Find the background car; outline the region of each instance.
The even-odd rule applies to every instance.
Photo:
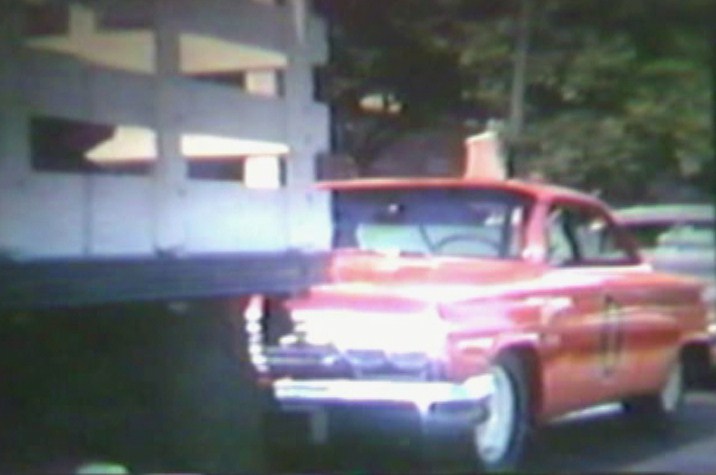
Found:
[[[700,384],[709,387],[716,387],[716,210],[713,205],[703,204],[663,204],[635,206],[615,211],[615,217],[637,242],[643,256],[658,270],[695,277],[707,283],[703,298],[710,306],[708,331],[711,335],[711,347],[709,353],[710,369],[697,371],[704,376]]]
[[[660,205],[644,205],[618,209],[615,214],[616,218],[628,231],[636,241],[644,257],[648,259],[656,269],[697,277],[713,282],[716,278],[716,211],[712,205],[704,204],[664,204]]]

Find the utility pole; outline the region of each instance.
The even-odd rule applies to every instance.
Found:
[[[527,63],[530,35],[530,25],[532,14],[533,0],[519,0],[520,6],[518,13],[513,64],[513,73],[511,90],[510,111],[507,139],[508,174],[513,175],[515,170],[516,148],[521,139],[524,125],[524,111]]]

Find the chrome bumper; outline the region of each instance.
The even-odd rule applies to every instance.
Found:
[[[422,430],[432,431],[439,430],[455,433],[455,427],[464,427],[484,421],[489,415],[489,401],[494,391],[493,377],[489,373],[470,378],[462,383],[439,381],[405,381],[395,380],[387,381],[344,379],[318,379],[302,380],[286,378],[273,382],[274,395],[280,407],[279,419],[290,414],[303,418],[308,439],[313,444],[325,444],[328,439],[330,415],[335,407],[354,408],[366,417],[370,417],[371,409],[384,408],[397,417],[406,409],[417,416]]]
[[[364,403],[378,404],[383,403],[404,403],[412,405],[422,416],[443,417],[458,417],[472,412],[482,413],[479,418],[486,417],[487,403],[494,390],[493,381],[491,374],[482,374],[471,378],[461,383],[438,381],[433,382],[413,381],[381,381],[341,379],[307,380],[281,379],[274,382],[273,387],[275,397],[282,406],[294,407],[299,405],[343,404],[348,405]]]

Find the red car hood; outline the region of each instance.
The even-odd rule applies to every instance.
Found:
[[[330,261],[331,282],[370,282],[383,285],[390,284],[426,283],[447,284],[479,284],[498,283],[536,277],[540,272],[540,268],[532,264],[516,259],[496,259],[426,256],[410,256],[348,251],[336,252]]]
[[[453,302],[481,297],[486,298],[495,297],[519,290],[522,282],[525,286],[541,277],[543,269],[539,266],[519,260],[466,258],[431,256],[405,256],[349,251],[335,253],[331,260],[329,282],[312,288],[309,299],[302,302],[310,305],[343,306],[346,299],[364,301],[373,300],[375,304],[397,311],[428,302]]]

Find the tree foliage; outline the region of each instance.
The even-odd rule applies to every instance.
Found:
[[[344,0],[326,2],[325,8],[333,26],[332,95],[339,120],[352,127],[354,140],[345,142],[347,151],[364,161],[406,130],[452,121],[484,125],[488,119],[508,120],[510,112],[519,1],[532,1],[524,104],[525,128],[519,136],[509,137],[518,170],[539,169],[554,181],[590,190],[599,189],[608,200],[650,199],[649,184],[667,179],[695,183],[707,190],[713,166],[711,110],[712,105],[709,60],[712,53],[708,29],[710,0],[631,0],[627,2],[615,0],[513,0],[499,3],[485,0],[384,0],[380,2]],[[359,114],[358,100],[370,93],[388,94],[404,106],[400,114],[367,116]],[[366,148],[374,136],[382,138]]]

